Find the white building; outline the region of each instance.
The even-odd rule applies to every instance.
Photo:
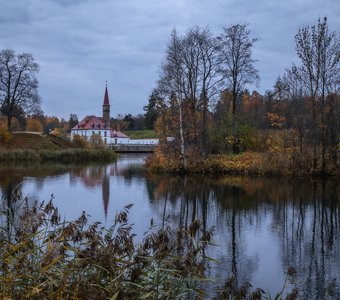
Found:
[[[87,116],[78,123],[71,131],[71,138],[73,139],[76,134],[82,137],[87,140],[90,140],[93,136],[99,137],[103,140],[104,144],[122,144],[145,145],[157,145],[159,141],[158,139],[131,139],[126,135],[120,131],[112,130],[110,127],[110,106],[108,92],[106,85],[105,90],[103,105],[103,117],[97,117],[93,115]]]
[[[103,105],[103,117],[97,117],[93,115],[87,116],[78,123],[71,131],[71,135],[72,139],[76,134],[88,140],[92,137],[96,136],[101,138],[105,144],[129,144],[130,138],[126,135],[121,132],[114,130],[110,129],[110,107],[107,87],[106,85],[105,90]]]

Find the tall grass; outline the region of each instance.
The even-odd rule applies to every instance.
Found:
[[[77,149],[55,150],[43,150],[39,151],[29,150],[25,150],[17,149],[19,150],[4,151],[0,151],[0,162],[5,163],[37,162],[45,163],[46,162],[55,162],[68,164],[71,163],[98,162],[108,162],[116,160],[116,153],[108,149]]]
[[[155,299],[197,298],[204,295],[200,285],[207,262],[203,254],[212,232],[203,230],[198,221],[194,222],[188,231],[177,230],[168,225],[159,231],[152,225],[140,244],[135,244],[132,227],[128,222],[128,214],[131,206],[127,206],[116,217],[111,227],[107,229],[97,223],[89,224],[85,213],[73,222],[62,221],[57,208],[51,203],[30,205],[24,199],[20,214],[15,217],[10,207],[4,207],[1,212],[0,245],[0,299],[19,299],[27,298],[34,299],[142,299],[146,298]]]
[[[152,222],[141,243],[135,243],[132,226],[127,220],[132,205],[126,206],[115,218],[111,227],[103,227],[99,222],[89,223],[85,211],[77,220],[69,222],[62,221],[58,210],[51,201],[46,204],[42,203],[29,204],[28,199],[24,199],[18,189],[12,193],[12,201],[2,204],[0,212],[0,299],[205,299],[283,299],[283,289],[273,298],[261,289],[252,290],[249,282],[239,287],[233,278],[229,278],[221,288],[217,288],[211,296],[205,293],[204,286],[211,281],[204,276],[210,259],[204,255],[212,237],[212,229],[204,230],[199,220],[194,220],[187,230],[176,229],[166,222],[162,229],[157,229]],[[285,297],[292,300],[297,298],[299,292],[295,289]]]
[[[0,151],[0,162],[20,162],[31,161],[35,161],[39,160],[39,153],[33,150],[23,150],[19,149],[17,150],[10,151],[8,150],[4,151]]]

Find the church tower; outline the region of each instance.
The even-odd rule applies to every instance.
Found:
[[[105,127],[108,128],[110,127],[110,106],[108,94],[107,85],[106,83],[104,98],[103,105],[103,120],[105,124]]]

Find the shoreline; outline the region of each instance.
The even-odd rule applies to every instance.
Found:
[[[26,149],[4,150],[0,150],[0,163],[4,164],[8,164],[27,163],[31,162],[44,164],[53,162],[57,163],[66,164],[74,164],[88,162],[111,162],[117,160],[117,155],[114,151],[107,149],[90,149],[68,148],[70,149],[50,150],[38,150]]]
[[[312,170],[312,167],[298,168],[297,165],[302,164],[300,161],[294,162],[281,156],[271,157],[269,153],[246,152],[236,155],[212,155],[204,159],[188,162],[188,166],[185,170],[179,162],[174,160],[166,162],[165,159],[159,161],[155,157],[146,162],[146,167],[149,171],[157,173],[187,174],[208,175],[233,175],[256,177],[276,177],[299,178],[303,177],[314,178],[336,178],[340,177],[340,172],[339,168],[334,167],[323,172],[320,168],[315,171]]]

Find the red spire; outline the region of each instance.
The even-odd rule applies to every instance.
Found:
[[[108,106],[110,105],[109,100],[107,86],[107,85],[106,83],[105,92],[103,106],[105,105]]]

